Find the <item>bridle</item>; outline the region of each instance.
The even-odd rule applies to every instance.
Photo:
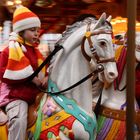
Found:
[[[100,58],[97,53],[96,50],[97,49],[93,46],[93,42],[91,40],[91,36],[102,34],[112,34],[112,31],[110,30],[102,30],[102,29],[95,31],[91,32],[90,29],[91,22],[89,22],[87,26],[87,29],[85,35],[82,40],[81,48],[83,56],[87,59],[86,60],[90,62],[92,58],[88,56],[88,55],[85,50],[85,46],[84,46],[86,39],[87,39],[90,49],[92,53],[96,60],[97,64],[102,63],[111,62],[115,62],[115,57],[100,59]]]

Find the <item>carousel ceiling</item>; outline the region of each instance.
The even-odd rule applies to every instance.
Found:
[[[104,11],[108,14],[106,15],[112,15],[113,17],[114,18],[118,16],[126,17],[126,4],[127,4],[126,0],[0,0],[0,23],[1,27],[3,25],[3,21],[8,20],[12,20],[12,14],[15,8],[15,5],[21,4],[22,3],[23,5],[28,7],[39,16],[42,22],[42,28],[46,30],[47,32],[54,33],[52,32],[62,33],[65,29],[66,25],[71,24],[79,15],[83,14],[88,13],[96,15],[97,17],[101,15]],[[140,10],[140,2],[138,2],[138,6],[137,8],[139,12]],[[140,15],[138,13],[138,19],[140,19]]]

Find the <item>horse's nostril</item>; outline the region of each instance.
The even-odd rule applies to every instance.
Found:
[[[114,77],[116,75],[112,72],[109,72],[109,76]]]
[[[105,42],[103,41],[101,41],[100,44],[101,46],[105,46]]]

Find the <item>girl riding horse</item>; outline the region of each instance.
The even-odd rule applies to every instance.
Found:
[[[48,77],[45,66],[41,71],[34,79],[30,80],[30,76],[41,63],[42,61],[43,63],[43,58],[37,47],[39,38],[39,30],[41,26],[40,20],[39,20],[38,16],[28,9],[28,8],[21,6],[15,10],[13,17],[13,31],[10,35],[9,42],[9,46],[7,46],[1,53],[0,62],[0,79],[1,83],[0,96],[0,107],[4,109],[8,117],[8,140],[25,140],[26,135],[27,123],[28,109],[28,105],[33,104],[38,93],[40,93],[39,89],[36,87],[39,87],[46,88],[47,86]],[[53,110],[54,105],[50,110]],[[52,102],[50,105],[51,106]]]

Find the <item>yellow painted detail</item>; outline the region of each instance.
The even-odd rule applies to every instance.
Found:
[[[2,125],[1,127],[0,125],[0,140],[8,140],[7,127],[6,125]]]
[[[115,59],[117,62],[119,58],[122,50],[123,49],[123,45],[122,45],[116,49],[115,54]]]
[[[45,120],[42,121],[42,130],[40,131],[43,131],[52,127],[56,125],[66,119],[72,115],[68,114],[63,110],[59,112],[50,117]]]
[[[120,122],[122,121],[118,120],[114,120],[113,124],[106,138],[104,139],[107,140],[113,140],[114,138],[117,134],[119,130]]]

